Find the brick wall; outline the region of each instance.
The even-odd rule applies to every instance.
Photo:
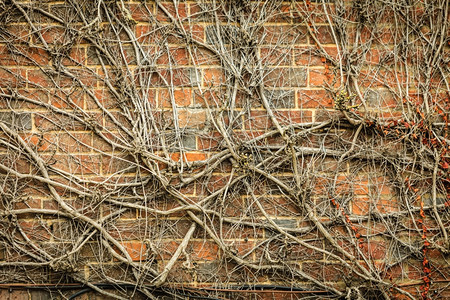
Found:
[[[46,299],[75,296],[81,299],[187,297],[278,299],[298,299],[306,296],[357,299],[446,299],[449,295],[449,136],[449,71],[448,4],[445,0],[429,3],[365,1],[25,1],[0,1],[0,170],[0,289],[2,299]]]

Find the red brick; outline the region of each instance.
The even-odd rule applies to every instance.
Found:
[[[309,70],[309,86],[314,87],[321,87],[327,84],[331,84],[332,83],[333,75],[329,73],[327,74],[325,69],[311,69],[313,70]]]
[[[105,228],[112,237],[121,241],[130,241],[145,238],[145,233],[149,228],[149,226],[154,226],[155,224],[151,222],[146,223],[141,221],[143,219],[131,220],[127,220],[121,219],[108,226]],[[106,209],[104,216],[110,213],[110,209]]]
[[[204,186],[199,186],[199,192],[206,195],[210,193],[213,193],[223,188],[227,185],[230,180],[230,179],[229,175],[213,175],[208,179],[210,180],[206,181]]]
[[[133,20],[140,22],[146,22],[150,21],[152,16],[153,16],[154,7],[152,3],[142,2],[144,3],[130,3],[128,8],[131,13]]]
[[[319,50],[316,49],[311,47],[297,47],[299,48],[295,48],[294,53],[295,64],[297,65],[304,66],[324,66],[325,64],[325,59],[318,55],[319,51]]]
[[[194,195],[195,193],[195,185],[185,185],[181,182],[179,178],[172,178],[169,182],[170,185],[177,188],[178,191],[186,195]],[[186,153],[188,158],[196,160],[194,153]],[[179,206],[175,203],[173,203],[175,208],[176,207]],[[195,198],[191,197],[189,198],[192,200]],[[201,157],[197,157],[201,159],[202,161]],[[179,156],[178,159],[177,161],[179,161]]]
[[[332,30],[330,26],[317,26],[315,30],[316,36],[320,43],[323,44],[333,44],[336,42],[335,41],[332,34]]]
[[[307,247],[302,245],[297,244],[290,247],[288,249],[288,254],[287,259],[291,260],[300,261],[312,260],[313,261],[318,260],[322,260],[324,255],[323,253]],[[307,244],[316,247],[320,249],[323,249],[323,243],[320,241],[307,241]]]
[[[157,41],[160,36],[161,36],[154,26],[150,25],[142,25],[138,24],[135,29],[136,33],[136,37],[138,41],[138,42],[143,44],[148,45]]]
[[[102,124],[102,118],[106,119],[105,120],[105,128],[109,130],[117,131],[121,131],[120,127],[113,122],[112,119],[113,118],[124,127],[130,130],[131,129],[131,125],[128,119],[122,114],[116,111],[110,111],[111,118],[108,114],[106,117],[104,113],[100,114],[93,114],[94,116],[97,115],[97,117],[92,120],[96,121],[100,124]],[[120,134],[124,134],[123,132]]]
[[[371,201],[369,198],[363,197],[365,198],[357,198],[352,201],[352,213],[358,215],[366,215],[369,213],[371,205]]]
[[[230,241],[227,246],[230,247],[231,251],[235,253],[236,255],[241,256],[247,255],[248,253],[254,249],[255,245],[256,244],[252,241],[242,241],[232,240],[234,241]],[[246,256],[249,258],[252,256],[250,255]]]
[[[31,103],[27,101],[22,101],[14,98],[10,99],[4,98],[0,102],[0,108],[5,109],[11,109],[24,110],[39,109],[43,107],[39,103],[48,103],[48,95],[47,91],[38,90],[34,89],[16,89],[17,93],[21,96],[32,100],[36,100],[37,104]],[[5,94],[10,94],[8,91],[4,91]],[[25,83],[22,84],[25,86]],[[1,82],[0,85],[1,87]]]
[[[117,107],[118,102],[114,95],[106,88],[102,88],[100,89],[96,89],[92,91],[96,100],[105,108],[103,109],[112,109]],[[94,100],[90,95],[86,95],[86,108],[89,110],[101,110],[102,108],[98,106]]]
[[[176,262],[173,268],[172,268],[167,277],[167,281],[168,281],[176,283],[186,283],[191,284],[194,280],[194,273],[192,269],[188,269],[183,266],[181,261],[177,263]],[[163,264],[160,264],[161,269],[160,272],[164,266]]]
[[[358,178],[354,181],[353,186],[354,194],[357,195],[368,196],[369,194],[369,185],[368,181],[362,179],[358,179]]]
[[[61,151],[69,153],[90,152],[92,145],[92,134],[89,132],[85,133],[75,132],[69,133],[58,133],[58,146]]]
[[[188,51],[186,48],[178,47],[173,47],[169,49],[169,53],[167,53],[166,49],[162,49],[159,51],[163,51],[162,55],[157,58],[156,62],[157,64],[162,65],[188,65],[190,60]]]
[[[202,6],[196,3],[190,3],[189,6],[189,19],[191,19],[197,21],[204,21],[207,16],[207,11],[206,13]]]
[[[9,87],[11,88],[20,86],[23,87],[23,83],[25,79],[25,70],[17,69],[10,69],[6,70],[2,68],[1,70],[0,68],[0,87]]]
[[[204,25],[194,24],[190,24],[188,25],[183,25],[183,27],[186,33],[187,37],[192,39],[203,43],[205,38],[205,29]],[[178,37],[174,36],[169,36],[169,37],[168,41],[172,43],[179,43],[180,41]]]
[[[275,216],[294,216],[300,214],[300,210],[298,206],[290,199],[286,197],[262,197],[258,200],[262,206],[267,214]],[[249,203],[248,206],[250,207],[255,206],[255,210],[254,215],[259,216],[263,216],[262,212],[257,208],[256,204],[253,204],[253,199],[248,199]]]
[[[162,69],[158,70],[161,77],[165,79],[165,82],[156,82],[157,85],[164,86],[170,85],[175,87],[190,86],[197,82],[201,80],[201,73],[199,69],[178,67],[171,69]],[[157,80],[162,80],[158,78]]]
[[[298,90],[298,106],[301,108],[334,108],[334,102],[332,98],[326,90],[322,89],[318,90]]]
[[[43,71],[39,70],[27,70],[27,78],[29,82],[29,87],[36,87],[40,88],[41,87],[48,88],[53,86],[53,83],[49,75],[45,74]]]
[[[407,261],[407,273],[406,273],[409,279],[414,280],[418,280],[422,279],[424,275],[423,270],[423,266],[421,262],[421,261],[414,260],[411,260]]]
[[[14,203],[14,209],[18,209],[37,208],[41,208],[41,199],[37,198],[30,198],[32,199],[25,200],[22,202],[18,202]]]
[[[216,87],[225,84],[226,80],[224,70],[222,69],[216,68],[213,68],[209,69],[205,69],[204,72],[204,81],[203,85],[207,87]]]
[[[38,220],[28,221],[20,220],[19,223],[20,228],[21,228],[26,236],[32,240],[45,241],[50,241],[51,235],[50,231],[46,224],[42,222],[36,221]]]
[[[281,125],[285,125],[296,124],[301,123],[312,122],[312,112],[310,111],[303,111],[305,110],[299,111],[290,110],[286,111],[276,111],[276,115],[278,120]]]
[[[207,155],[203,153],[193,153],[187,152],[182,154],[183,161],[202,161],[206,159],[207,157]],[[174,153],[171,155],[171,159],[175,161],[180,161],[180,153]]]
[[[6,25],[4,28],[8,33],[12,35],[12,39],[14,42],[23,43],[28,43],[30,39],[31,36],[30,27],[28,24],[14,24],[12,25]]]
[[[398,104],[396,100],[390,91],[384,89],[378,90],[380,89],[369,89],[364,92],[364,98],[367,106],[371,108],[380,109],[397,108]]]
[[[360,243],[360,248],[363,253],[364,254],[371,259],[376,260],[381,260],[386,258],[388,249],[386,243],[381,241],[372,241],[368,242]]]
[[[106,132],[102,132],[102,134],[105,138],[102,137],[96,134],[93,134],[93,144],[96,152],[97,151],[109,152],[113,151],[113,147],[111,144],[112,142],[116,143],[118,142],[118,138],[112,133]],[[111,143],[107,142],[110,141]]]
[[[378,211],[381,213],[389,213],[396,212],[400,210],[400,205],[397,200],[398,199],[392,198],[388,198],[390,199],[379,199],[376,206]]]
[[[94,75],[91,70],[87,69],[71,68],[68,70],[71,74],[70,78],[68,75],[65,79],[63,76],[62,81],[59,77],[57,81],[57,82],[60,86],[65,87],[73,87],[74,83],[75,82],[76,82],[78,86],[80,83],[85,85],[89,88],[96,87],[97,85],[97,79],[98,75],[94,73]]]
[[[56,150],[56,146],[57,136],[56,134],[42,134],[44,135],[27,133],[28,134],[21,134],[21,136],[24,140],[27,143],[37,150],[41,152],[49,151],[53,151]]]
[[[246,129],[257,130],[266,130],[272,127],[274,125],[273,124],[268,115],[266,111],[251,111],[250,116],[245,116],[245,120],[244,124]]]
[[[192,259],[195,260],[210,260],[208,261],[217,260],[219,257],[219,250],[218,245],[212,242],[208,241],[194,241],[196,242],[191,242],[190,246],[192,250]]]
[[[208,89],[206,90],[202,90],[202,92],[199,91],[201,90],[194,90],[193,97],[193,101],[192,103],[194,107],[210,108],[214,108],[218,106],[222,98],[221,90]]]
[[[328,17],[332,16],[336,14],[336,8],[335,4],[330,1],[326,3],[319,1],[311,1],[311,3],[309,7],[309,9],[306,13],[306,14],[310,19],[312,23],[328,23]],[[302,4],[297,4],[300,6],[304,6],[303,2]]]
[[[213,52],[207,49],[193,49],[192,53],[193,59],[193,64],[196,66],[209,66],[207,67],[214,66],[220,66],[220,58]]]
[[[50,25],[47,26],[49,27],[45,27],[41,29],[39,33],[42,37],[45,42],[51,44],[62,44],[65,42],[67,42],[68,36],[66,38],[66,33],[64,28],[58,26],[58,27]],[[41,39],[36,36],[33,36],[33,38],[34,42],[39,44],[41,43]]]
[[[99,174],[101,165],[100,156],[94,155],[89,155],[84,155],[43,155],[44,160],[51,166],[57,169],[74,174],[82,175],[95,174]]]
[[[381,60],[381,58],[386,56],[387,52],[379,49],[371,49],[366,53],[365,57],[366,61],[371,64],[379,64]]]
[[[187,17],[188,13],[188,4],[184,3],[179,3],[175,6],[173,2],[161,2],[162,6],[168,11],[171,16],[178,20],[183,20]],[[156,15],[156,19],[161,22],[172,22],[170,17],[165,14],[163,10],[158,7],[157,10]]]
[[[57,108],[64,109],[83,109],[85,100],[84,91],[72,89],[68,90],[58,89],[51,92],[49,97],[51,105]]]
[[[122,245],[126,250],[130,256],[133,261],[141,261],[146,259],[146,253],[147,249],[146,245],[142,242],[123,242]]]
[[[302,271],[315,278],[328,282],[334,282],[343,281],[345,277],[347,277],[350,270],[346,268],[339,265],[327,264],[326,265],[319,263],[314,262],[308,263],[302,263]]]
[[[66,66],[75,66],[84,65],[86,61],[86,48],[82,47],[75,47],[70,50],[68,57],[66,57],[62,60],[62,64]]]
[[[27,66],[36,64],[41,65],[45,65],[49,63],[49,57],[48,53],[44,50],[40,48],[36,47],[30,47],[18,45],[15,45],[13,49],[14,52],[18,51],[20,54],[11,53],[11,51],[5,45],[0,45],[0,65],[5,66]]]
[[[191,104],[192,98],[192,90],[190,89],[182,89],[180,90],[174,90],[172,91],[174,99],[175,104],[178,106],[188,106]],[[167,90],[159,90],[158,100],[161,106],[165,108],[172,108],[172,104],[171,93]]]
[[[27,70],[27,76],[29,87],[38,87],[51,88],[49,87],[66,88],[73,87],[74,83],[78,81],[71,78],[71,77],[63,75],[53,77],[50,73],[46,73],[45,71],[37,70]],[[81,83],[93,86],[96,82],[96,76],[86,70],[74,69],[69,70],[74,77],[79,79]]]
[[[29,174],[30,172],[30,163],[24,158],[17,155],[0,154],[0,160],[3,165],[16,171],[23,174]],[[6,174],[6,170],[0,169],[0,174]]]
[[[203,150],[212,151],[216,151],[221,143],[220,142],[222,139],[222,135],[218,132],[214,132],[209,135],[201,136],[197,136],[197,146],[199,150]]]
[[[276,7],[277,8],[270,12],[268,17],[267,22],[276,22],[283,23],[290,22],[293,18],[294,16],[298,16],[298,15],[294,9],[292,9],[291,5],[287,4],[281,4],[276,6]],[[261,3],[262,7],[263,3]],[[259,9],[263,9],[265,8],[261,8]]]

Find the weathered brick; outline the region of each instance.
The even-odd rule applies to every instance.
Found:
[[[307,77],[307,73],[304,68],[280,67],[275,68],[271,68],[267,69],[264,84],[269,87],[302,87],[306,86]]]
[[[266,99],[268,100],[272,107],[277,108],[294,108],[295,106],[295,94],[293,90],[282,90],[266,89],[264,92]]]
[[[281,125],[286,125],[310,122],[312,122],[312,113],[311,111],[301,110],[289,110],[285,111],[276,111],[275,115],[276,115],[278,120]]]
[[[101,166],[101,160],[99,155],[87,155],[89,154],[81,155],[71,155],[55,155],[54,156],[48,155],[44,156],[45,161],[51,166],[57,169],[74,174],[85,174],[83,175],[92,174],[99,174]]]
[[[292,64],[292,57],[293,57],[291,48],[283,48],[263,47],[265,48],[261,48],[261,61],[263,65],[278,66],[288,66]]]
[[[27,290],[18,290],[14,289],[9,292],[9,300],[28,300],[29,298],[29,294]]]
[[[259,34],[259,39],[262,44],[269,45],[278,45],[307,44],[307,30],[305,26],[299,25],[281,25],[279,26],[269,25],[263,27]]]
[[[322,264],[318,262],[307,262],[302,264],[302,271],[310,275],[319,280],[330,282],[335,282],[342,281],[349,276],[350,270],[340,265],[334,264]]]
[[[364,99],[369,107],[374,108],[383,109],[394,108],[398,106],[398,104],[395,99],[391,92],[387,90],[379,90],[369,89],[365,91],[364,95]]]
[[[208,118],[207,113],[205,110],[192,109],[182,109],[184,110],[179,110],[178,115],[178,123],[181,128],[187,127],[190,128],[203,128],[206,124]]]
[[[324,66],[326,62],[324,58],[319,55],[320,54],[319,50],[316,49],[311,47],[298,47],[293,50],[294,52],[294,56],[295,64],[301,66]]]
[[[52,299],[52,296],[50,292],[46,291],[43,291],[31,290],[29,291],[31,298],[31,300],[47,300]]]
[[[1,121],[7,124],[11,129],[21,131],[28,131],[32,129],[32,117],[31,113],[19,112],[0,112],[0,121]]]
[[[83,152],[89,152],[93,146],[92,141],[92,135],[90,132],[86,133],[75,132],[71,133],[62,133],[58,134],[58,146],[61,151],[66,152],[76,153]]]
[[[257,130],[266,130],[272,127],[274,125],[273,124],[268,115],[266,111],[252,111],[249,116],[245,116],[244,124],[246,129]]]
[[[210,44],[213,44],[218,45],[221,43],[225,44],[229,44],[233,42],[237,42],[239,38],[239,30],[237,26],[233,25],[223,25],[219,26],[219,31],[218,31],[216,26],[214,25],[208,25],[205,30],[206,42]]]

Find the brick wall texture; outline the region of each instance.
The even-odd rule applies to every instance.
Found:
[[[449,2],[445,0],[427,1],[332,0],[326,1],[175,0],[109,1],[0,0],[0,299],[299,299],[450,299],[450,141],[448,124],[450,105],[450,31]]]

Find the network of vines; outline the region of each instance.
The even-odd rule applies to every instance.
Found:
[[[321,298],[372,299],[410,298],[437,299],[449,286],[449,238],[450,140],[448,136],[449,100],[449,1],[381,0],[357,1],[249,1],[243,0],[153,1],[65,0],[60,2],[0,0],[1,87],[0,92],[0,238],[2,283],[82,283],[97,293],[128,300],[131,291],[155,300],[162,291],[174,297],[230,297],[224,291],[268,284],[298,291],[322,291]],[[323,75],[319,87],[304,89],[317,73]]]

